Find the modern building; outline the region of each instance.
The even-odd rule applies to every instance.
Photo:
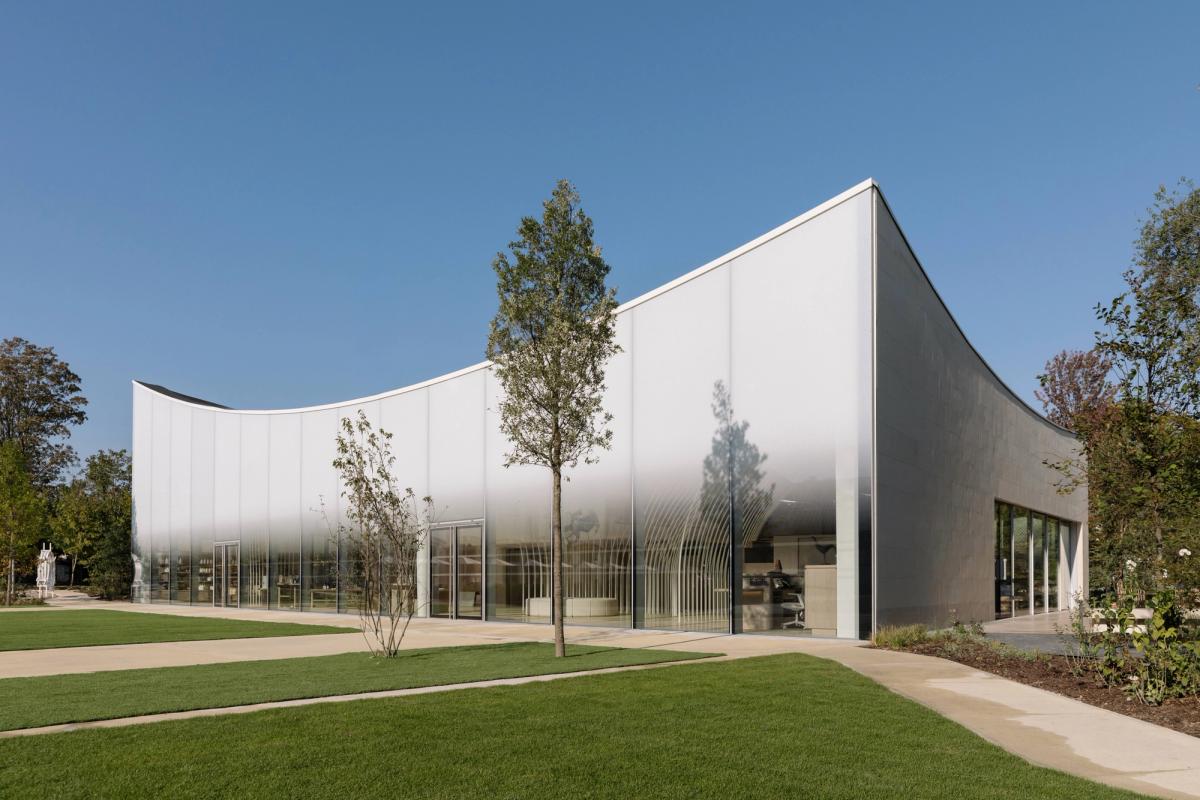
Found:
[[[865,637],[880,625],[918,622],[936,625],[1065,608],[1087,584],[1086,492],[1060,494],[1048,463],[1075,453],[1076,439],[1020,401],[973,349],[933,288],[874,181],[866,181],[759,238],[619,308],[616,334],[622,350],[608,365],[606,403],[615,437],[597,463],[573,469],[563,491],[568,623],[675,630]],[[549,617],[550,475],[542,467],[503,467],[507,444],[498,427],[499,384],[486,362],[418,384],[358,400],[287,410],[236,410],[136,381],[133,388],[134,552],[141,565],[137,597],[148,601],[331,612],[354,611],[356,596],[345,549],[330,532],[342,512],[338,479],[331,465],[339,419],[362,412],[392,434],[400,482],[434,498],[436,525],[422,554],[419,597],[431,616],[547,623]]]

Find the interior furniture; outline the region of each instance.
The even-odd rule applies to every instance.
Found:
[[[781,604],[781,608],[794,614],[794,619],[783,623],[782,628],[795,627],[802,630],[805,626],[804,618],[805,614],[805,604],[802,593],[792,592],[790,594],[795,597],[795,601],[785,602]]]
[[[620,612],[618,600],[614,597],[566,597],[565,617],[596,617],[617,616]],[[551,616],[551,597],[530,597],[525,602],[525,613],[530,616]]]

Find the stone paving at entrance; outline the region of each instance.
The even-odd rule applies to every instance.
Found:
[[[1028,761],[1102,783],[1160,797],[1200,799],[1200,739],[941,659],[869,648],[859,642],[790,636],[697,634],[567,626],[567,641],[627,647],[660,648],[719,653],[728,659],[793,652],[832,659],[941,714]],[[336,635],[130,645],[0,653],[0,677],[54,674],[321,655],[367,649],[363,638]],[[513,623],[415,619],[405,640],[405,648],[553,640],[550,626]],[[332,702],[558,679],[628,669],[662,668],[687,669],[688,662],[565,674],[357,695],[330,697],[87,723],[86,727],[105,727],[229,713],[246,713],[264,708]],[[205,607],[114,604],[106,606],[141,613],[162,613],[356,626],[356,617]],[[1011,633],[1048,634],[1057,620],[1042,619],[1014,624]],[[5,734],[51,732],[44,728]],[[53,731],[86,726],[81,725],[55,727]],[[71,613],[65,605],[53,613]]]

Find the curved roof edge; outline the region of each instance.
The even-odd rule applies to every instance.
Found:
[[[967,346],[991,376],[1020,406],[1037,419],[1055,429],[1076,437],[1073,432],[1049,420],[1016,393],[996,372],[973,345],[937,290],[904,232],[877,182],[872,177],[867,179],[743,245],[665,284],[619,305],[614,313],[622,313],[687,283],[749,252],[865,192],[873,189],[878,195],[926,283]],[[408,393],[490,367],[491,361],[483,361],[456,371],[403,387],[353,399],[318,405],[278,409],[236,409],[174,391],[160,385],[134,380],[134,384],[177,401],[209,410],[246,414],[279,414],[308,412],[350,407]]]
[[[226,406],[209,401],[184,394],[174,391],[160,385],[134,380],[134,384],[138,385],[173,399],[194,405],[199,405],[208,408],[224,410],[233,410]]]
[[[300,413],[350,407],[408,393],[490,367],[491,361],[485,361],[474,365],[424,381],[403,387],[349,400],[311,406],[277,409],[243,409],[233,408],[178,393],[160,386],[134,379],[132,383],[181,402],[208,410],[223,411],[240,414],[277,414]]]
[[[830,210],[865,191],[878,187],[873,179],[869,178],[743,245],[661,286],[642,294],[618,306],[614,313],[620,314],[705,274],[761,246],[769,241]],[[491,366],[491,361],[484,361],[477,364],[418,383],[364,397],[311,406],[276,409],[235,409],[173,391],[161,386],[137,380],[133,383],[181,402],[212,410],[218,410],[244,414],[272,414],[299,413],[349,407],[411,392]]]
[[[1002,379],[972,343],[938,291],[926,271],[881,189],[878,185],[874,183],[874,188],[887,213],[917,266],[920,273],[933,295],[943,309],[958,334],[984,368],[1007,394],[1027,412],[1040,421],[1056,430],[1078,439],[1078,434],[1050,420],[1021,397]]]

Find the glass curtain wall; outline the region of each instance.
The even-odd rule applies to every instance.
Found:
[[[841,558],[855,559],[855,552],[839,553],[838,514],[848,515],[842,525],[855,535],[854,515],[870,540],[870,336],[862,334],[871,328],[869,286],[859,286],[856,277],[870,272],[824,251],[821,243],[855,221],[848,217],[820,219],[794,236],[772,240],[737,259],[730,272],[730,361],[728,382],[715,382],[710,389],[710,447],[704,461],[704,495],[707,506],[720,509],[723,490],[732,509],[734,538],[733,630],[748,633],[834,636],[839,631],[837,568]],[[858,551],[868,590],[861,609],[870,625],[869,552]],[[764,313],[763,296],[787,297],[787,313]],[[839,481],[851,502],[839,504]],[[863,507],[853,507],[856,494]]]
[[[849,635],[870,622],[870,318],[869,267],[870,195],[866,194],[779,236],[756,243],[718,267],[689,276],[661,293],[626,307],[616,319],[620,352],[607,367],[605,408],[612,413],[612,448],[595,453],[599,461],[569,469],[563,487],[564,584],[568,623],[694,631]],[[339,420],[364,411],[372,424],[391,432],[398,485],[432,497],[435,524],[461,533],[448,544],[435,538],[422,552],[418,575],[429,612],[533,622],[550,621],[550,475],[544,468],[504,464],[508,446],[499,429],[500,390],[491,371],[475,368],[405,392],[328,408],[271,412],[208,409],[140,387],[135,390],[137,545],[151,597],[211,604],[216,597],[214,547],[219,543],[239,546],[239,606],[308,611],[355,611],[359,597],[348,543],[329,534],[346,517],[331,460]],[[172,412],[190,421],[191,455],[173,451]],[[185,474],[180,457],[191,464],[192,506],[184,505],[170,483]],[[836,580],[839,563],[856,571],[857,582]],[[453,580],[439,595],[435,583]]]
[[[633,310],[633,381],[634,503],[636,546],[635,623],[641,628],[725,632],[731,627],[732,503],[728,479],[729,465],[721,453],[721,420],[716,396],[727,391],[729,379],[729,269],[722,268],[703,275]]]
[[[995,617],[1000,618],[1059,610],[1062,604],[1059,589],[1060,547],[1069,530],[1069,522],[998,501],[995,505],[996,590],[995,595]]]
[[[336,523],[340,500],[337,479],[330,466],[336,455],[336,437],[339,433],[337,411],[327,410],[298,415],[302,438],[302,457],[300,467],[300,521],[302,543],[301,576],[303,595],[301,606],[303,610],[336,612],[338,608],[338,536]]]
[[[215,416],[212,412],[191,410],[190,512],[192,584],[193,588],[191,602],[206,605],[212,605],[213,569],[212,557],[214,523],[216,510],[215,483],[216,479],[214,454]]]
[[[150,563],[146,565],[147,579],[151,600],[169,603],[171,587],[171,542],[173,535],[171,513],[171,418],[173,404],[165,398],[155,397],[153,403],[152,416],[153,438],[151,444],[152,455],[151,488],[151,542]]]

